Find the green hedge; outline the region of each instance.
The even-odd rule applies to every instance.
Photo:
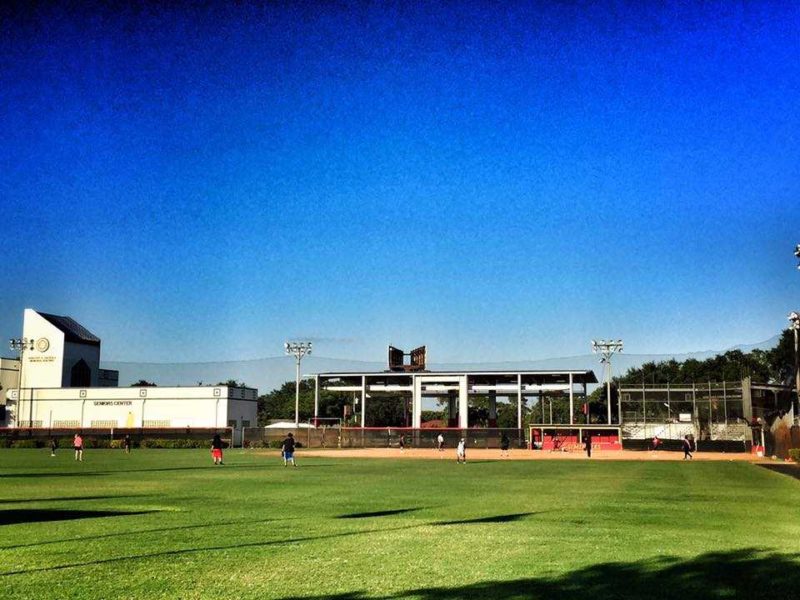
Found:
[[[210,449],[211,440],[199,439],[143,439],[139,441],[132,440],[132,447],[163,449]],[[0,448],[49,448],[50,444],[49,439],[18,439],[0,438]],[[84,438],[84,449],[109,449],[123,449],[123,439],[93,438]],[[71,439],[59,439],[58,444],[59,450],[72,450],[72,443]],[[223,441],[224,448],[229,448],[229,444]]]
[[[790,459],[796,462],[800,462],[800,449],[790,449],[789,451],[789,455]]]

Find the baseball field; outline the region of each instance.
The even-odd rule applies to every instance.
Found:
[[[334,451],[297,455],[299,468],[284,467],[277,451],[227,451],[224,466],[213,466],[206,450],[88,450],[83,463],[75,463],[69,451],[21,450],[0,451],[0,588],[3,598],[240,598],[321,599],[412,598],[430,600],[465,598],[682,598],[800,598],[800,482],[790,469],[780,473],[749,461],[707,460],[604,460],[498,460],[476,455],[465,465],[457,465],[450,452],[438,456],[430,449],[426,461],[395,453],[394,458],[344,457]]]

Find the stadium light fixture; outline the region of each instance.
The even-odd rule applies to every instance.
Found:
[[[795,257],[799,259],[799,261],[797,267],[799,270],[800,268],[800,244],[797,244],[795,248],[794,255]]]
[[[299,405],[300,383],[300,369],[301,361],[303,357],[312,353],[312,342],[297,342],[287,341],[285,344],[285,351],[286,355],[294,356],[296,360],[296,387],[295,410],[295,427],[299,427]]]
[[[9,340],[10,349],[19,353],[19,369],[17,381],[17,420],[19,421],[22,416],[19,412],[21,405],[21,389],[24,353],[34,349],[34,340],[24,337],[20,338],[13,338]],[[31,403],[29,410],[29,426],[32,426],[32,415],[33,401],[31,397]]]
[[[612,423],[611,414],[611,392],[610,388],[611,380],[611,358],[614,354],[623,350],[623,341],[620,339],[616,340],[592,340],[592,349],[593,353],[601,355],[600,361],[604,366],[604,374],[606,374],[607,398],[608,424]],[[621,407],[618,406],[619,413],[618,418],[621,425]]]

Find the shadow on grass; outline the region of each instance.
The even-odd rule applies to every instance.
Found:
[[[773,472],[799,479],[800,479],[800,466],[788,463],[778,463],[774,464],[758,464],[758,466]]]
[[[151,513],[157,511],[116,511],[100,510],[96,511],[82,510],[34,509],[12,509],[10,510],[0,510],[0,526],[8,525],[43,522],[77,520],[91,518],[136,515]]]
[[[84,543],[87,540],[94,540],[152,533],[160,533],[172,531],[231,526],[238,525],[256,525],[271,522],[286,520],[289,519],[264,519],[260,520],[249,520],[214,522],[201,524],[166,527],[127,531],[121,531],[110,533],[77,537],[26,543],[13,545],[0,546],[0,550],[9,550],[28,547],[48,545],[63,543],[78,542]]]
[[[472,524],[503,523],[514,522],[531,515],[538,514],[533,512],[528,512],[526,513],[518,513],[514,514],[500,515],[470,519],[435,522],[434,525],[451,525]]]
[[[121,499],[134,498],[152,497],[152,494],[133,494],[134,495],[81,496],[54,497],[38,498],[10,499],[0,499],[0,504],[16,504],[27,503],[50,502],[63,502],[78,501],[101,500]]]
[[[388,516],[406,513],[420,510],[420,508],[416,507],[414,508],[396,509],[377,511],[346,514],[334,517],[338,519],[356,519]]]
[[[119,475],[131,473],[151,473],[183,471],[208,470],[213,469],[220,472],[232,470],[258,469],[261,470],[282,466],[282,463],[278,464],[234,465],[227,464],[220,467],[210,464],[199,466],[175,467],[163,467],[140,469],[126,469],[93,471],[89,470],[83,471],[53,472],[49,471],[17,473],[12,472],[0,474],[0,478],[34,478],[57,477],[77,477],[98,476]],[[306,465],[305,468],[310,468],[328,465]]]
[[[760,551],[756,549],[745,549],[737,551],[709,553],[690,559],[662,558],[626,563],[605,563],[593,565],[555,577],[529,578],[500,581],[489,581],[457,587],[434,587],[408,590],[383,596],[361,591],[335,595],[291,596],[282,600],[350,600],[412,598],[423,600],[455,600],[483,598],[501,600],[550,600],[556,598],[601,598],[623,600],[658,599],[705,600],[712,598],[729,598],[736,599],[771,598],[775,600],[795,598],[800,587],[800,563],[797,556]]]
[[[27,574],[31,573],[57,571],[66,569],[117,563],[125,563],[132,560],[143,559],[173,557],[198,553],[231,550],[244,550],[251,548],[277,546],[355,536],[376,533],[392,532],[410,529],[421,526],[418,524],[387,528],[351,531],[331,534],[274,540],[238,543],[205,547],[197,547],[156,552],[144,554],[124,556],[58,565],[47,567],[37,567],[12,571],[0,572],[0,577]]]

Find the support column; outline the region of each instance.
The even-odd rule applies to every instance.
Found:
[[[366,376],[362,376],[361,391],[361,427],[364,428],[365,426],[366,404]]]
[[[418,430],[421,426],[422,398],[421,385],[421,381],[417,376],[412,376],[412,427]]]
[[[490,390],[488,393],[488,426],[491,428],[497,428],[497,395],[496,390]]]
[[[455,393],[451,391],[447,391],[447,406],[448,418],[447,427],[455,427],[458,425],[457,410],[457,403]]]
[[[315,375],[315,384],[314,407],[314,427],[317,427],[318,423],[318,411],[319,407],[320,387],[320,380],[319,375]]]
[[[569,375],[569,409],[570,413],[569,420],[569,424],[572,425],[574,424],[574,400],[573,379],[573,375],[571,372]]]
[[[468,395],[467,376],[459,377],[458,404],[459,428],[464,429],[468,429]]]
[[[517,373],[517,429],[522,429],[522,375]]]

